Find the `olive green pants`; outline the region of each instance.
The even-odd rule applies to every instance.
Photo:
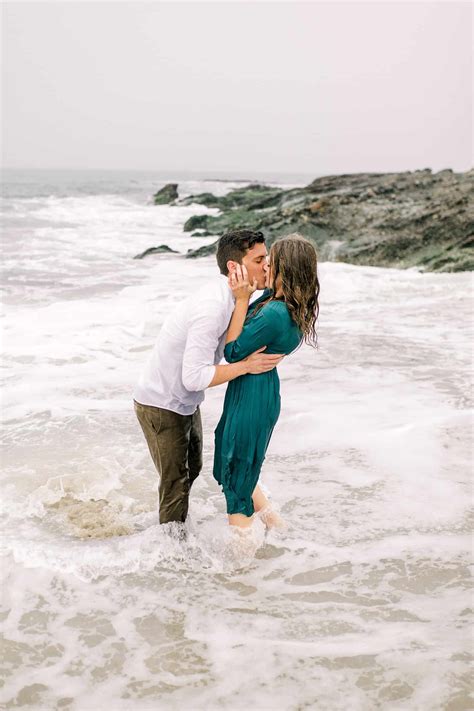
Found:
[[[152,458],[160,478],[159,489],[159,516],[161,524],[175,521],[184,522],[188,512],[189,494],[192,484],[202,469],[202,426],[199,406],[193,415],[183,415],[161,408],[140,404],[134,400],[134,408],[145,437]]]

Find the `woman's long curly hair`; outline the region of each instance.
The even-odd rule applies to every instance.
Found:
[[[284,300],[293,319],[302,333],[304,341],[313,347],[317,347],[316,321],[319,314],[319,306],[318,299],[320,288],[317,271],[317,254],[313,244],[299,234],[295,233],[275,241],[270,250],[270,272],[272,279],[270,286],[273,294],[269,300]],[[275,297],[278,289],[277,284],[278,277],[281,277],[281,285],[283,296]],[[266,300],[257,306],[256,311],[269,301]]]

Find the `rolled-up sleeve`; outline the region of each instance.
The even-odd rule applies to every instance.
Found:
[[[182,381],[186,390],[195,392],[205,390],[210,384],[217,370],[214,364],[220,338],[225,328],[222,324],[222,316],[216,308],[215,302],[202,302],[195,306],[191,315],[183,358],[182,373]]]
[[[231,363],[239,361],[247,357],[260,348],[264,346],[269,346],[278,334],[281,326],[277,310],[274,309],[272,304],[268,304],[248,320],[245,324],[238,338],[226,344],[224,351],[224,356],[227,362]]]

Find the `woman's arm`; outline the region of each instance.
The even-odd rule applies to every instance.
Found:
[[[248,275],[245,265],[236,265],[236,271],[229,275],[229,285],[232,290],[236,300],[235,306],[227,332],[226,339],[226,344],[236,340],[242,331],[246,316],[250,297],[256,289],[256,279],[251,286],[248,279]]]
[[[255,350],[263,348],[265,353],[266,348],[276,338],[280,331],[277,320],[269,307],[270,306],[266,306],[248,320],[235,340],[229,342],[225,345],[224,354],[225,360],[229,363],[235,363],[244,359]]]
[[[226,344],[235,340],[239,336],[242,331],[243,325],[244,324],[248,308],[248,299],[236,299],[235,306],[226,336]]]
[[[244,266],[237,273],[229,276],[229,284],[236,298],[236,306],[227,333],[224,357],[228,363],[236,363],[243,360],[257,350],[262,351],[275,340],[281,330],[281,322],[278,307],[274,308],[275,304],[270,303],[253,316],[244,324],[247,311],[249,297],[256,289],[256,280],[251,286],[248,282],[248,276]],[[285,354],[278,354],[279,361]]]

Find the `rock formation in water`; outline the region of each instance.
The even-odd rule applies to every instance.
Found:
[[[188,219],[184,226],[184,231],[191,231],[196,237],[214,235],[219,236],[231,228],[261,229],[269,246],[279,237],[295,232],[301,233],[315,244],[321,261],[330,260],[365,265],[406,268],[415,266],[428,271],[461,271],[474,269],[474,170],[458,174],[449,169],[434,173],[429,169],[398,173],[361,173],[320,177],[305,187],[286,190],[269,186],[254,184],[235,190],[220,198],[206,193],[188,197],[175,203],[181,205],[199,204],[220,209],[218,215],[197,215]],[[197,257],[215,253],[217,240],[212,244],[188,251],[186,257]]]
[[[178,197],[178,184],[172,183],[167,184],[161,189],[154,194],[153,199],[155,205],[168,204],[173,203]]]
[[[176,250],[172,249],[166,245],[159,245],[159,246],[146,249],[145,251],[139,254],[134,256],[133,259],[141,259],[151,254],[162,253],[180,253]]]

